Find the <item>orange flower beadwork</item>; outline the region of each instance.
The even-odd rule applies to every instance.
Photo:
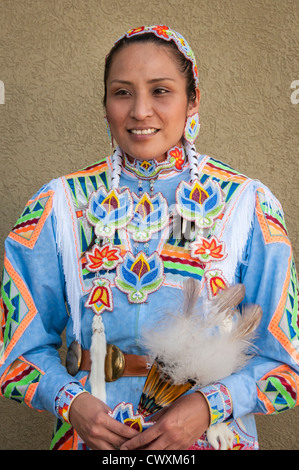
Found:
[[[120,255],[120,250],[114,246],[110,244],[106,244],[102,247],[98,247],[100,246],[95,245],[90,253],[86,253],[87,261],[86,267],[89,271],[94,272],[101,270],[111,270],[115,268],[119,263],[123,261],[122,257]]]
[[[175,160],[175,168],[179,170],[183,170],[182,165],[184,164],[185,160],[183,152],[183,150],[177,147],[174,147],[169,153],[170,157],[173,157]]]
[[[219,241],[216,236],[212,236],[212,237],[208,239],[204,237],[197,238],[194,242],[190,244],[191,250],[191,254],[192,258],[198,258],[202,263],[207,263],[211,261],[220,261],[224,259],[227,255],[225,248],[225,243]]]

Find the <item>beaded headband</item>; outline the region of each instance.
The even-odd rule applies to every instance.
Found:
[[[197,88],[199,84],[198,71],[195,56],[191,48],[188,43],[183,36],[179,33],[171,29],[167,26],[163,25],[154,25],[152,26],[144,26],[130,30],[120,37],[114,44],[114,46],[118,44],[125,37],[129,38],[133,36],[141,35],[147,33],[153,33],[158,37],[164,40],[169,41],[173,41],[176,45],[179,50],[185,57],[188,60],[192,63],[193,74],[196,85]]]

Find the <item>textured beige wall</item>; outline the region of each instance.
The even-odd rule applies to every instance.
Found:
[[[53,178],[80,168],[95,161],[109,150],[103,122],[102,97],[102,78],[104,58],[114,40],[127,29],[145,24],[164,23],[179,31],[188,38],[198,58],[202,98],[200,111],[202,126],[197,145],[199,151],[219,158],[251,177],[263,180],[282,202],[298,266],[299,262],[299,226],[298,221],[299,191],[297,166],[299,141],[299,105],[291,102],[292,82],[299,79],[298,57],[299,49],[299,0],[134,0],[0,0],[0,103],[3,102],[1,91],[5,86],[5,104],[0,104],[0,243],[0,261],[3,261],[3,241],[28,200],[41,185]],[[2,398],[0,402],[0,449],[48,449],[53,420],[49,413],[39,413]],[[299,409],[274,417],[258,417],[261,449],[299,449],[298,421]]]

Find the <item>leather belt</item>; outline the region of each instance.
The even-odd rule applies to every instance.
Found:
[[[116,380],[121,377],[127,377],[131,376],[142,377],[147,376],[151,366],[149,357],[147,356],[123,353],[117,346],[109,344],[107,346],[107,352],[105,360],[105,378],[106,382],[111,382]],[[91,371],[91,361],[90,350],[82,350],[81,362],[79,368],[81,371]]]

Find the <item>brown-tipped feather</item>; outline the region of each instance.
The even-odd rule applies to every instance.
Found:
[[[200,289],[200,282],[193,278],[188,278],[188,280],[184,282],[183,287],[184,296],[184,300],[182,312],[184,317],[190,317],[194,312],[199,295]]]
[[[238,321],[235,331],[235,339],[242,339],[246,340],[250,338],[251,335],[255,332],[259,325],[262,317],[262,308],[258,305],[246,305],[243,309]]]
[[[245,294],[245,286],[242,284],[236,284],[220,292],[216,298],[213,302],[217,305],[218,310],[234,309],[243,301]]]

